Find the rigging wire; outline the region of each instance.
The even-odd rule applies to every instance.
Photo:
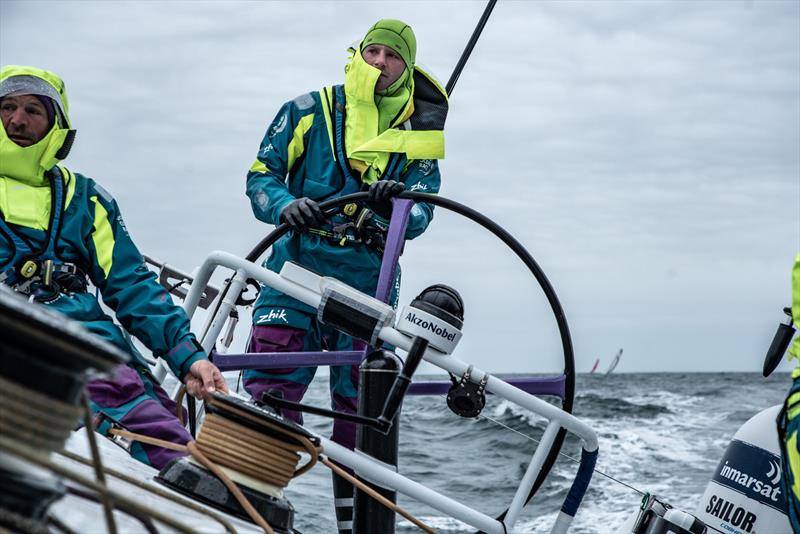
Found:
[[[448,97],[451,95],[455,85],[483,30],[495,5],[497,0],[490,0],[485,8],[483,13],[466,46],[447,82],[445,87]]]
[[[477,416],[478,419],[484,419],[489,421],[536,444],[540,444],[540,441],[533,437],[513,428],[498,420],[482,413]],[[643,496],[648,494],[646,492],[641,490],[612,476],[594,467],[594,472],[607,478]],[[559,451],[559,456],[562,456],[579,465],[581,460],[564,452]],[[440,395],[438,397],[446,401],[446,396]]]
[[[492,422],[537,444],[538,445],[540,441],[497,420],[485,415],[481,414],[477,417],[486,419]],[[617,483],[630,489],[643,496],[647,494],[647,493],[632,486],[594,467],[593,471]],[[568,459],[577,464],[580,464],[580,460],[566,453],[559,451],[559,455]]]

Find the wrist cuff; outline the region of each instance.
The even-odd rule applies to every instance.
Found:
[[[181,380],[188,371],[190,366],[199,359],[207,358],[202,346],[193,336],[188,338],[171,349],[165,356],[165,358],[172,372]]]

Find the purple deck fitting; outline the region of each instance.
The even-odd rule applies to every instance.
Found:
[[[310,367],[322,365],[359,365],[363,358],[363,351],[315,352],[291,352],[222,354],[212,351],[211,358],[220,371],[226,371],[250,369],[271,369],[291,367]],[[555,376],[546,376],[510,378],[503,378],[506,382],[528,393],[539,395],[552,395],[563,399],[565,395],[565,374]],[[445,395],[453,384],[449,381],[427,381],[423,380],[411,384],[407,393],[411,395]]]
[[[551,395],[559,397],[563,400],[565,396],[565,375],[559,375],[555,376],[543,376],[525,377],[513,378],[515,377],[501,378],[506,382],[528,393],[539,395]],[[413,382],[409,387],[407,394],[412,395],[446,395],[452,384],[450,381],[421,381],[417,382]]]
[[[385,303],[389,302],[398,262],[403,246],[409,213],[414,204],[412,200],[392,198],[393,206],[380,272],[375,297]]]
[[[251,353],[237,354],[221,354],[212,351],[212,360],[221,371],[252,369],[270,369],[292,367],[312,367],[320,365],[359,365],[369,350],[368,346],[364,351],[314,352]],[[392,212],[375,297],[383,302],[389,302],[399,259],[404,243],[409,214],[414,204],[412,200],[394,198]]]
[[[212,351],[211,358],[214,364],[222,371],[250,369],[269,369],[293,367],[311,367],[321,365],[359,365],[363,358],[363,351],[315,352],[285,352],[230,354],[222,354]]]

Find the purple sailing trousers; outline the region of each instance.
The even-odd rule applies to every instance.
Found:
[[[177,405],[158,384],[154,383],[147,373],[138,371],[126,365],[120,365],[115,374],[112,378],[92,380],[87,387],[90,403],[94,412],[102,412],[119,422],[130,431],[177,444],[184,444],[191,440],[191,436],[181,423],[176,414]],[[187,455],[185,453],[151,445],[135,442],[131,450],[131,456],[158,469],[164,467],[170,460]],[[187,415],[184,409],[184,421]],[[102,432],[103,428],[97,430]]]

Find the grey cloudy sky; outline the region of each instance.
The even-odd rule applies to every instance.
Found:
[[[775,328],[790,297],[790,268],[800,245],[800,1],[632,1],[499,2],[453,94],[448,124],[442,195],[482,211],[516,236],[539,262],[558,293],[571,328],[578,371],[587,371],[597,357],[607,363],[620,346],[626,350],[618,371],[758,371]],[[56,71],[65,79],[78,138],[67,165],[98,180],[118,198],[134,238],[144,252],[190,271],[214,248],[244,255],[270,228],[252,218],[243,181],[266,127],[282,103],[303,92],[342,80],[345,49],[381,17],[403,18],[415,28],[419,61],[446,81],[484,7],[484,2],[98,2],[0,1],[0,64],[31,64]],[[405,249],[403,303],[431,282],[449,283],[461,291],[467,303],[465,334],[458,356],[494,371],[545,371],[557,367],[558,343],[543,297],[517,261],[473,224],[439,210],[430,231]]]

